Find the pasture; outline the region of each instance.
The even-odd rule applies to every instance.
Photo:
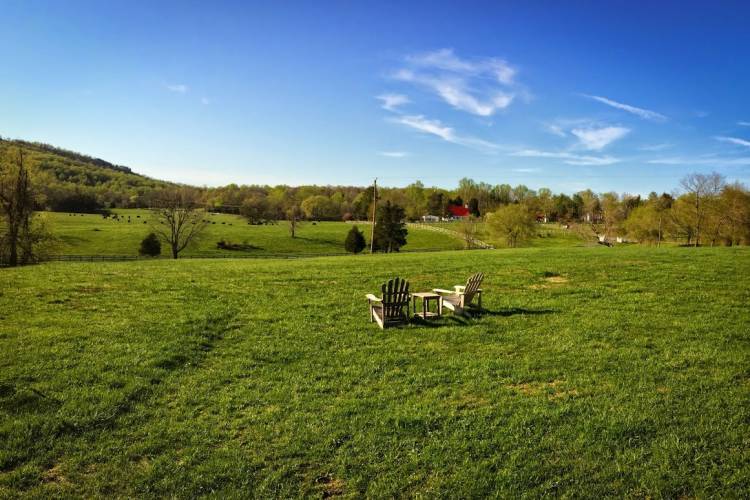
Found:
[[[198,241],[183,251],[180,255],[189,257],[274,256],[300,256],[345,253],[343,242],[353,224],[341,222],[305,222],[300,224],[295,238],[291,238],[287,221],[269,225],[250,225],[240,216],[228,214],[210,214],[205,217],[210,223]],[[59,239],[53,253],[72,255],[136,255],[141,241],[152,229],[149,223],[151,214],[148,210],[116,209],[112,212],[118,215],[118,219],[106,218],[96,214],[73,214],[54,212],[40,212],[38,216],[46,219],[52,232]],[[410,227],[407,242],[402,251],[461,249],[464,242],[441,233]],[[217,244],[220,240],[248,246],[242,250],[229,250],[218,248]],[[359,228],[364,232],[369,242],[369,225],[359,224]],[[162,256],[168,255],[167,249],[163,247]]]
[[[0,497],[30,496],[185,497],[395,496],[747,497],[750,493],[750,250],[746,248],[655,249],[593,247],[311,258],[300,260],[162,260],[119,263],[52,263],[0,271]],[[382,331],[368,322],[364,295],[395,274],[410,279],[413,291],[459,284],[472,272],[485,271],[485,314],[469,319],[447,316],[438,321]]]

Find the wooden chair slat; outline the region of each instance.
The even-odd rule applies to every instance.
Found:
[[[398,277],[382,284],[381,289],[382,295],[382,299],[376,303],[370,299],[370,308],[371,320],[375,320],[382,329],[389,325],[395,323],[408,321],[408,310],[410,297],[409,292],[409,282]]]

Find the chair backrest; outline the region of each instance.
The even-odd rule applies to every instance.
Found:
[[[394,318],[403,315],[403,307],[408,306],[410,298],[409,291],[409,282],[398,277],[388,281],[382,285],[382,296],[383,312],[384,318]]]
[[[464,289],[464,304],[468,305],[471,303],[475,295],[480,288],[484,277],[484,274],[480,272],[473,275],[467,280],[467,283]]]

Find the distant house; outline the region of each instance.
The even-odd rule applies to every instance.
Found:
[[[453,205],[448,205],[447,208],[453,219],[462,219],[470,217],[470,212],[467,206]]]

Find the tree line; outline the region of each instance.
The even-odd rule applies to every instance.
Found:
[[[0,140],[0,206],[3,218],[0,260],[14,264],[34,260],[33,247],[48,239],[49,231],[30,217],[34,211],[56,209],[67,211],[99,211],[114,207],[144,207],[154,209],[156,215],[171,224],[163,208],[170,205],[182,230],[176,235],[162,237],[175,257],[185,245],[179,236],[192,233],[196,211],[229,211],[243,215],[252,225],[287,220],[291,236],[295,236],[296,227],[305,220],[369,220],[373,211],[373,199],[377,196],[377,217],[401,223],[428,215],[443,217],[451,215],[450,206],[466,207],[470,216],[461,228],[470,243],[477,231],[476,221],[485,221],[493,233],[506,241],[509,246],[516,246],[532,235],[536,222],[587,223],[604,243],[622,237],[639,242],[659,245],[666,238],[680,241],[687,245],[750,245],[750,194],[744,185],[728,182],[720,174],[691,174],[682,179],[679,188],[672,193],[650,193],[647,197],[611,192],[601,193],[585,190],[572,194],[554,193],[548,188],[533,190],[524,185],[490,184],[463,178],[453,190],[425,186],[418,181],[401,188],[383,188],[347,186],[241,186],[234,184],[215,188],[183,186],[152,180],[121,169],[79,163],[62,169],[58,162],[87,160],[84,156],[60,155],[53,148],[30,150],[27,143],[8,148],[9,141]],[[382,235],[375,240],[380,251],[397,251],[405,242],[405,228],[403,236]],[[65,176],[80,170],[64,182],[50,171],[50,160],[38,155],[52,155]],[[82,189],[105,185],[108,201]],[[115,197],[110,190],[124,190]],[[190,212],[178,212],[187,208],[188,199]]]

